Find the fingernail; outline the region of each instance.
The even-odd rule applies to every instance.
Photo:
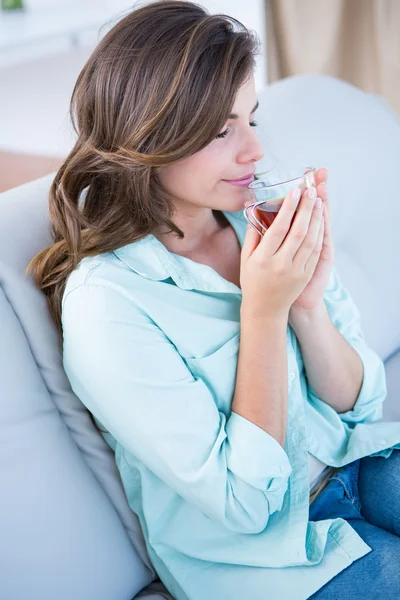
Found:
[[[309,188],[308,189],[308,194],[309,198],[314,199],[316,197],[317,193],[316,188],[312,186]]]
[[[297,202],[299,200],[301,193],[301,192],[300,188],[296,188],[292,191],[292,195],[293,199]]]
[[[315,202],[315,206],[316,208],[320,208],[321,206],[321,198],[317,198]]]
[[[326,182],[322,182],[319,184],[325,187],[327,187],[327,183]]]

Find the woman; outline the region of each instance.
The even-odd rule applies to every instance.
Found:
[[[176,599],[286,599],[356,597],[400,597],[400,497],[400,423],[370,423],[381,418],[386,389],[383,363],[364,341],[358,311],[334,268],[325,169],[317,170],[318,185],[302,195],[290,193],[271,227],[261,240],[242,215],[249,191],[236,181],[253,173],[264,152],[254,130],[257,106],[253,70],[258,47],[256,37],[237,21],[224,15],[208,15],[201,6],[187,2],[167,1],[148,4],[126,15],[100,42],[77,79],[71,104],[78,140],[53,181],[49,202],[55,244],[39,253],[31,265],[63,338],[63,361],[73,389],[89,410],[113,450],[131,509],[139,516],[151,560],[164,584]]]

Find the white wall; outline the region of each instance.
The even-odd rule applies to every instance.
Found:
[[[88,34],[81,37],[82,46],[70,49],[69,41],[61,37],[53,42],[42,58],[32,59],[28,51],[23,61],[0,68],[0,150],[20,152],[45,156],[65,156],[72,146],[73,136],[68,117],[68,106],[73,87],[79,72],[90,54],[96,42],[96,36]],[[257,91],[266,83],[265,33],[264,6],[263,0],[248,0],[244,3],[240,0],[202,0],[201,4],[213,13],[218,12],[228,14],[238,19],[249,28],[256,31],[263,45],[263,54],[258,63],[255,74]],[[48,6],[54,11],[55,0],[27,0],[26,4],[33,10]],[[115,3],[109,0],[111,17],[115,11]],[[63,0],[72,5],[78,6],[75,0]]]

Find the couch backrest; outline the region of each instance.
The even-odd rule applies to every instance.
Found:
[[[48,192],[53,175],[0,194],[0,443],[2,450],[0,454],[1,493],[0,498],[0,568],[1,596],[10,600],[32,597],[42,600],[86,600],[93,598],[105,600],[131,598],[155,578],[137,518],[128,506],[112,451],[95,428],[87,411],[73,393],[62,367],[55,327],[50,319],[44,296],[24,275],[26,266],[37,251],[50,243],[49,222],[47,214]]]

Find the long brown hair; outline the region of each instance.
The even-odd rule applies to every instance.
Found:
[[[127,244],[137,241],[164,226],[182,239],[185,235],[172,221],[173,201],[159,181],[159,170],[199,151],[210,143],[223,127],[232,108],[237,91],[254,69],[256,57],[259,53],[259,41],[255,33],[233,18],[222,14],[209,15],[199,4],[178,0],[160,0],[136,8],[117,22],[99,42],[78,76],[70,101],[70,117],[78,139],[56,174],[49,192],[49,211],[53,244],[39,252],[28,265],[27,274],[32,270],[35,282],[46,296],[51,315],[61,335],[61,302],[67,278],[83,258],[112,251]]]

